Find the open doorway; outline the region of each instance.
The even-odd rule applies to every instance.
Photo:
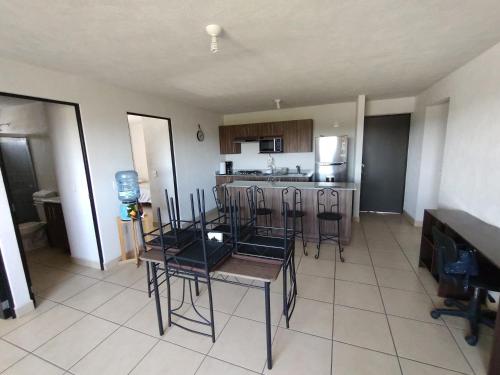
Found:
[[[141,194],[139,199],[144,211],[144,224],[152,228],[157,226],[158,222],[157,213],[158,207],[161,212],[161,217],[164,222],[168,220],[165,190],[168,192],[168,196],[175,200],[174,208],[178,217],[179,208],[172,134],[170,119],[137,114],[128,113],[128,118],[134,167],[138,174]]]
[[[78,106],[74,104],[0,93],[0,167],[30,294],[33,300],[37,297],[61,302],[68,287],[65,283],[76,279],[73,271],[79,267],[102,269],[102,256],[92,191]],[[70,289],[86,287],[85,283],[73,284]],[[88,280],[89,285],[94,281]]]

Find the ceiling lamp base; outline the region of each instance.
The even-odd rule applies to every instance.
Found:
[[[215,24],[211,24],[211,25],[206,26],[206,30],[207,34],[211,36],[211,40],[210,49],[212,53],[217,53],[218,51],[218,47],[217,36],[219,36],[222,30],[221,26]]]

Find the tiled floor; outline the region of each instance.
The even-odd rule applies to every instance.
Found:
[[[145,292],[145,270],[132,264],[121,265],[106,273],[69,263],[67,257],[42,251],[29,255],[29,263],[40,306],[33,313],[16,320],[0,321],[0,373],[5,374],[175,374],[250,374],[421,375],[485,374],[492,342],[492,331],[484,328],[477,348],[468,346],[463,339],[466,327],[461,319],[432,320],[428,310],[443,303],[436,295],[436,283],[426,270],[417,268],[420,236],[419,229],[412,227],[399,216],[364,215],[360,224],[354,224],[352,242],[345,250],[346,263],[340,263],[332,245],[324,245],[319,261],[312,258],[315,250],[312,245],[306,258],[297,250],[298,287],[299,299],[288,330],[281,316],[281,285],[279,281],[272,286],[271,302],[274,368],[270,371],[266,369],[262,291],[231,285],[215,283],[213,289],[217,340],[213,345],[210,339],[187,332],[176,327],[167,329],[164,336],[159,337],[154,302]],[[206,314],[207,296],[205,290],[194,303]],[[182,281],[172,285],[172,297],[179,299],[182,292]],[[192,307],[188,306],[182,312],[189,316],[194,313]]]

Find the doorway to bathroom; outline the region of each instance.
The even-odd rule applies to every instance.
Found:
[[[0,94],[0,168],[25,275],[32,299],[50,300],[54,302],[63,302],[67,297],[67,292],[81,291],[94,284],[103,264],[89,172],[82,127],[77,104],[6,94]]]

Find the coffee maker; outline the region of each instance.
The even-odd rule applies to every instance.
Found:
[[[220,162],[220,167],[219,174],[222,175],[232,175],[233,173],[233,162],[231,161],[226,161],[224,162]]]

